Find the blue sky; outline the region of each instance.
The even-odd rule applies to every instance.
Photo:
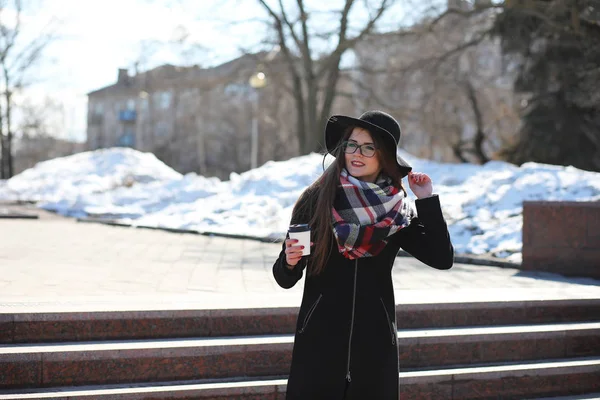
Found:
[[[151,45],[154,50],[145,66],[150,67],[165,63],[179,63],[200,61],[204,64],[212,64],[225,61],[236,56],[241,43],[236,43],[236,37],[244,37],[236,32],[232,35],[223,35],[224,23],[208,18],[214,14],[215,3],[205,2],[203,6],[194,6],[193,10],[176,0],[169,7],[161,1],[137,0],[105,0],[101,2],[74,0],[35,0],[26,4],[23,22],[23,38],[26,40],[40,34],[50,21],[55,21],[52,25],[57,37],[46,49],[43,61],[33,73],[33,83],[27,92],[31,97],[40,99],[44,96],[50,96],[63,102],[65,106],[65,123],[67,130],[63,136],[83,140],[85,132],[86,93],[115,82],[118,68],[131,68],[142,53],[143,43],[168,42],[182,32],[182,27],[186,28],[192,41],[206,47],[208,51],[192,57],[181,57],[179,50],[163,46]],[[256,11],[256,6],[249,9],[247,0],[246,5],[240,4],[229,15],[233,18]]]
[[[58,37],[47,49],[44,61],[35,72],[36,83],[28,90],[31,97],[38,98],[48,95],[61,100],[65,106],[64,123],[66,127],[65,137],[84,140],[85,130],[86,93],[116,82],[117,68],[132,68],[135,62],[142,54],[143,43],[167,42],[184,33],[188,35],[188,42],[199,44],[203,49],[185,57],[181,57],[181,49],[170,46],[148,46],[154,50],[141,68],[148,68],[164,63],[214,65],[236,57],[242,47],[252,49],[264,36],[266,27],[260,22],[246,22],[263,19],[265,15],[257,0],[111,0],[97,1],[65,0],[29,0],[26,6],[23,24],[25,37],[35,36],[52,20],[57,20],[55,27]],[[396,8],[385,21],[386,28],[398,27],[402,9]],[[308,1],[310,5],[324,11],[335,7],[340,0],[328,2]],[[359,4],[354,12],[360,17],[364,11]]]

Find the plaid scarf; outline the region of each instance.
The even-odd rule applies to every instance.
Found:
[[[409,224],[410,211],[407,202],[403,202],[404,194],[394,187],[389,177],[381,177],[374,183],[360,181],[349,174],[346,169],[343,169],[340,176],[340,183],[332,211],[333,229],[340,253],[348,259],[377,256],[387,244],[387,238]]]

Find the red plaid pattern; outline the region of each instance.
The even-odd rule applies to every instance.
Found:
[[[340,185],[332,211],[332,217],[333,231],[341,254],[348,259],[377,256],[387,244],[387,238],[408,225],[410,221],[411,211],[404,199],[404,193],[392,185],[391,179],[387,177],[380,178],[376,183],[364,182],[353,177],[344,169],[340,176]]]

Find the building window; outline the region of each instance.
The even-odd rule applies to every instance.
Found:
[[[155,126],[155,137],[159,138],[168,136],[169,132],[169,126],[166,122],[162,121],[159,121]]]
[[[98,115],[102,115],[104,111],[104,108],[102,103],[96,103],[93,108],[94,112],[94,114]]]
[[[166,91],[160,93],[159,101],[159,105],[161,109],[168,109],[170,106],[171,102],[171,98],[172,96],[170,92]]]
[[[123,133],[122,134],[118,140],[117,144],[118,146],[127,147],[134,147],[135,143],[135,133],[132,127],[127,127],[123,129]]]
[[[227,95],[232,96],[244,96],[248,95],[251,91],[251,89],[249,85],[236,83],[231,83],[227,85],[226,85],[224,89],[224,93]]]

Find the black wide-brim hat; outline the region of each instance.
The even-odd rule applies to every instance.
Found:
[[[381,138],[386,148],[395,154],[397,164],[401,171],[403,177],[407,175],[412,169],[409,163],[402,158],[398,153],[399,144],[401,136],[401,131],[399,123],[390,115],[384,112],[375,110],[376,111],[367,111],[358,118],[339,115],[335,115],[330,117],[327,123],[325,131],[325,142],[327,150],[330,154],[334,155],[335,150],[339,146],[344,134],[349,127],[360,127]]]

